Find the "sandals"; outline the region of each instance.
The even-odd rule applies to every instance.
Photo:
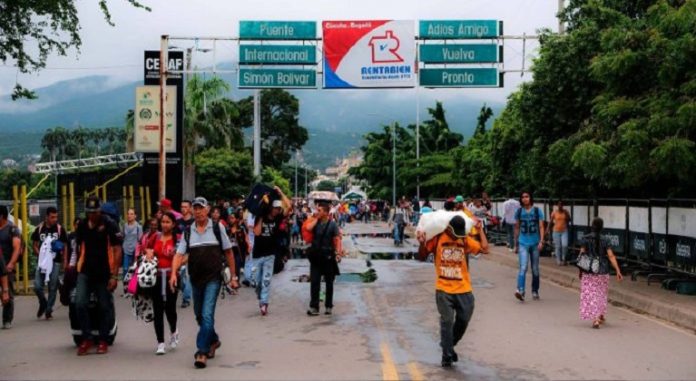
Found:
[[[217,341],[211,344],[210,350],[207,355],[208,360],[209,359],[211,359],[215,358],[215,353],[217,349],[221,347],[221,342],[222,341],[218,340]]]
[[[600,315],[598,321],[599,319],[600,324],[604,324],[606,321],[606,320],[604,316],[605,315]]]
[[[594,321],[592,325],[592,328],[597,329],[601,328],[600,327],[600,323],[601,324],[599,319],[598,319]]]

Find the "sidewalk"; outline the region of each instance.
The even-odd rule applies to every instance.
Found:
[[[624,281],[618,282],[613,277],[609,289],[609,299],[612,304],[628,308],[636,312],[653,316],[696,332],[696,297],[678,294],[673,291],[669,291],[662,288],[660,282],[654,282],[648,287],[645,277],[639,277],[637,281],[630,281],[630,274],[624,274]],[[553,257],[541,257],[540,262],[540,271],[541,279],[551,281],[563,286],[578,289],[579,285],[578,268],[572,265],[558,267]],[[485,255],[480,257],[517,269],[518,265],[517,255],[508,251],[505,246],[490,246],[490,255]],[[528,275],[531,276],[531,268]]]

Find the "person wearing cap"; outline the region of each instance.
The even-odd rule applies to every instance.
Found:
[[[232,250],[232,245],[224,228],[220,223],[216,227],[208,216],[209,210],[208,201],[202,197],[196,197],[192,202],[195,221],[179,241],[173,262],[169,284],[173,293],[176,288],[178,281],[178,270],[184,262],[188,263],[192,290],[194,312],[199,328],[196,341],[197,350],[194,356],[194,366],[199,369],[207,367],[207,360],[215,357],[216,350],[221,346],[221,342],[215,330],[214,323],[214,316],[217,300],[222,285],[223,257],[228,265],[231,274],[235,274],[235,262]],[[232,276],[229,285],[232,289],[238,289],[238,276]]]
[[[86,200],[85,207],[86,218],[78,225],[76,236],[79,256],[77,267],[78,272],[75,299],[76,310],[82,333],[83,340],[78,348],[77,355],[82,356],[88,354],[94,343],[91,332],[91,320],[89,308],[90,296],[93,292],[97,299],[98,311],[100,315],[97,354],[104,354],[108,352],[108,345],[107,341],[110,333],[109,319],[114,313],[114,306],[112,293],[116,288],[119,275],[119,268],[122,261],[122,249],[123,235],[117,223],[101,212],[101,204],[99,198],[91,196]]]
[[[182,214],[178,212],[173,209],[173,205],[171,200],[167,198],[164,198],[158,202],[160,211],[162,214],[170,212],[176,217],[177,221],[178,220],[182,218]],[[161,215],[157,217],[161,217]]]
[[[430,253],[434,253],[434,260],[436,275],[436,303],[440,316],[440,328],[442,355],[441,366],[450,367],[459,360],[454,348],[464,335],[474,310],[474,299],[468,265],[466,258],[467,254],[488,253],[488,243],[484,232],[479,225],[478,234],[478,241],[467,234],[466,221],[462,216],[456,215],[450,221],[445,231],[426,241],[425,235],[421,232],[417,233],[420,244],[418,256],[419,260],[425,260]]]
[[[253,267],[255,268],[256,282],[256,292],[259,303],[260,315],[265,316],[268,312],[270,289],[276,255],[280,255],[282,249],[280,245],[280,226],[282,221],[288,214],[292,212],[292,204],[277,185],[274,189],[280,197],[272,202],[272,208],[264,215],[256,217],[253,230],[255,235],[253,247]]]

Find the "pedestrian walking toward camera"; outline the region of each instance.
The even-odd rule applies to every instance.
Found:
[[[550,217],[552,236],[556,261],[558,266],[567,265],[568,241],[569,234],[568,231],[568,227],[571,221],[570,213],[564,207],[563,202],[559,200],[557,203],[556,210],[553,211]]]
[[[15,268],[21,253],[21,246],[20,229],[8,220],[9,213],[8,208],[4,205],[0,205],[0,248],[2,252],[5,272],[7,276],[8,285],[6,289],[3,287],[3,294],[7,289],[8,301],[3,303],[3,310],[2,329],[11,329],[14,315],[14,290]]]
[[[516,222],[515,229],[515,240],[517,244],[514,252],[518,254],[519,264],[519,270],[517,280],[517,288],[515,292],[515,297],[521,301],[525,300],[526,273],[531,260],[532,274],[532,294],[534,300],[538,300],[540,283],[539,262],[540,251],[543,244],[542,237],[544,237],[544,217],[543,212],[533,204],[533,199],[531,193],[527,192],[523,192],[521,196],[521,208],[517,210],[515,217]]]
[[[466,258],[467,254],[488,253],[488,242],[483,229],[479,225],[478,234],[478,240],[473,239],[467,232],[465,219],[461,216],[453,216],[445,231],[426,241],[425,233],[419,232],[417,237],[420,243],[418,258],[422,261],[426,259],[430,253],[434,253],[434,259],[436,275],[436,303],[440,318],[440,331],[442,354],[441,366],[446,367],[451,367],[453,363],[458,361],[458,355],[454,349],[465,333],[474,310],[474,297],[468,265]]]
[[[311,247],[307,249],[307,256],[310,262],[310,305],[307,314],[311,316],[315,316],[319,314],[319,298],[322,276],[326,284],[325,301],[325,314],[331,316],[333,307],[333,288],[335,277],[340,274],[338,263],[342,259],[341,246],[341,238],[340,231],[336,223],[329,217],[330,207],[325,204],[318,205],[318,213],[317,218],[312,221],[308,222],[307,229],[313,231],[313,239],[311,243]]]
[[[45,315],[45,320],[51,320],[57,294],[59,283],[59,274],[68,254],[68,240],[64,229],[58,222],[58,210],[54,207],[47,207],[46,214],[44,220],[34,231],[31,237],[33,245],[34,252],[37,257],[37,263],[34,281],[34,291],[38,298],[39,306],[37,314],[37,319]],[[48,284],[48,300],[44,292],[44,286]]]
[[[134,209],[128,208],[126,216],[126,221],[124,224],[122,229],[124,238],[123,247],[123,262],[122,266],[123,268],[122,277],[125,278],[127,272],[134,260],[136,249],[139,242],[143,235],[143,230],[141,225],[136,220],[137,217]]]
[[[592,222],[591,233],[584,236],[581,242],[581,248],[578,260],[578,267],[580,267],[580,283],[581,287],[580,300],[580,316],[582,320],[593,320],[592,327],[598,329],[605,321],[607,311],[610,265],[615,270],[618,281],[622,281],[623,277],[612,249],[607,240],[601,237],[604,221],[600,218],[595,218]]]
[[[183,235],[178,244],[172,267],[169,285],[173,294],[178,284],[178,271],[183,263],[188,262],[193,298],[194,312],[199,328],[196,341],[197,349],[194,356],[194,366],[199,369],[207,367],[207,361],[215,357],[216,350],[222,345],[214,326],[216,305],[224,279],[233,290],[239,288],[237,276],[231,276],[229,280],[223,278],[225,262],[228,266],[230,275],[235,273],[235,263],[232,251],[232,245],[225,231],[224,227],[220,224],[215,225],[208,216],[209,208],[207,200],[202,197],[197,197],[192,202],[194,213],[195,222]]]

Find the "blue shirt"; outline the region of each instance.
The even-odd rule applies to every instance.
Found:
[[[543,211],[537,207],[533,207],[528,211],[523,207],[519,209],[516,214],[516,217],[520,224],[518,241],[520,246],[533,246],[538,244],[540,240],[540,224],[544,217]]]

